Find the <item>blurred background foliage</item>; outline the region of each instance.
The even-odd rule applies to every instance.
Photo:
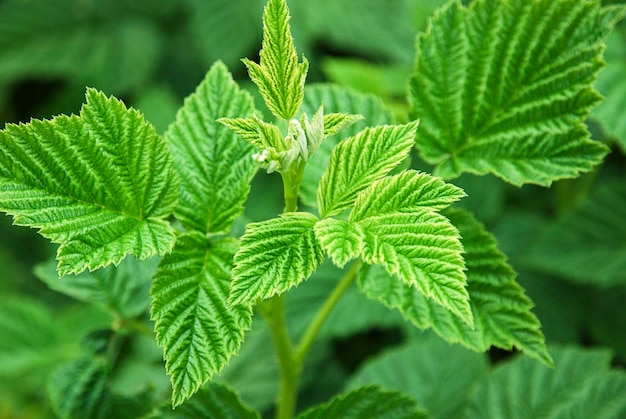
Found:
[[[263,0],[5,0],[0,0],[0,125],[79,112],[86,86],[96,87],[141,110],[162,134],[214,60],[223,60],[240,83],[254,92],[239,58],[257,58],[260,45]],[[31,230],[11,226],[10,217],[0,216],[0,418],[76,417],[62,390],[78,380],[83,386],[70,397],[84,398],[83,412],[114,417],[140,417],[168,399],[169,383],[151,331],[148,294],[151,275],[158,261],[143,265],[129,258],[120,267],[60,280],[49,262],[56,249]],[[564,359],[582,347],[601,347],[612,351],[614,366],[626,366],[626,116],[626,24],[621,23],[611,35],[605,55],[608,66],[600,75],[596,87],[606,98],[587,121],[594,139],[608,143],[613,150],[599,169],[578,179],[558,182],[548,189],[532,186],[512,187],[493,177],[464,175],[453,181],[469,193],[460,205],[472,211],[495,235],[534,303],[549,345],[574,345],[577,349],[554,349]],[[396,383],[439,417],[452,417],[471,403],[470,390],[475,384],[485,394],[490,365],[512,356],[500,350],[478,355],[407,327],[399,315],[366,298],[352,287],[325,326],[304,377],[301,407],[321,401],[359,382]],[[374,121],[407,120],[405,88],[413,63],[415,37],[442,0],[291,0],[292,27],[298,51],[305,54],[312,65],[307,82],[330,82],[374,96],[365,97]],[[249,405],[267,411],[273,402],[277,374],[265,325],[257,321],[241,352],[218,378],[233,385]],[[300,334],[340,274],[327,262],[311,280],[288,296],[288,313],[294,335]],[[281,189],[277,177],[258,173],[245,216],[237,225],[240,232],[244,222],[271,218],[282,211]],[[520,369],[525,359],[495,371]],[[414,155],[412,167],[431,170]],[[89,398],[93,387],[102,388],[96,401]],[[98,414],[94,407],[104,405],[109,409]]]

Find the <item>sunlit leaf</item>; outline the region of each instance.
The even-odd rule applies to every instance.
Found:
[[[588,171],[598,164],[607,152],[607,147],[590,140],[584,121],[593,106],[599,102],[599,95],[591,87],[603,64],[601,57],[605,39],[614,23],[625,10],[620,7],[603,8],[598,1],[574,0],[507,1],[493,0],[477,0],[466,7],[456,0],[437,13],[418,42],[416,63],[410,85],[410,99],[413,115],[423,121],[417,147],[426,162],[437,165],[435,173],[447,178],[455,177],[464,172],[479,174],[492,173],[515,185],[531,183],[547,186],[557,179],[576,177],[579,173]]]
[[[164,254],[171,250],[174,239],[173,229],[167,221],[176,204],[178,184],[171,157],[164,142],[137,111],[126,108],[122,102],[90,88],[87,92],[87,104],[83,106],[80,116],[58,116],[51,120],[32,120],[29,124],[9,125],[0,133],[0,209],[14,216],[15,224],[37,227],[42,235],[61,245],[57,254],[60,275],[96,269],[112,263],[117,264],[129,253],[143,260],[151,256]]]
[[[163,348],[167,371],[171,378],[173,389],[172,401],[174,406],[181,404],[227,364],[232,355],[238,352],[246,330],[250,328],[252,312],[250,306],[227,304],[231,281],[232,258],[237,248],[237,242],[231,238],[209,241],[201,234],[184,234],[179,237],[172,253],[163,259],[155,276],[151,293],[153,298],[152,311],[158,344]]]

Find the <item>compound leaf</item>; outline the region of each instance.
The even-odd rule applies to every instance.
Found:
[[[316,223],[314,228],[316,237],[324,250],[329,254],[336,266],[341,267],[361,253],[363,245],[363,234],[358,224],[350,224],[345,221],[332,218],[326,218]]]
[[[221,233],[229,231],[233,220],[243,212],[243,205],[249,192],[249,184],[256,170],[257,166],[252,158],[254,148],[220,123],[215,122],[218,117],[248,117],[254,110],[252,97],[237,86],[224,64],[219,62],[213,65],[194,93],[187,98],[183,107],[179,110],[176,120],[165,133],[165,139],[172,152],[180,180],[179,204],[176,210],[176,216],[187,229],[207,233]]]
[[[241,239],[241,246],[234,259],[233,282],[229,299],[230,304],[253,303],[258,298],[265,299],[284,292],[300,283],[309,277],[324,258],[324,254],[314,234],[314,226],[318,220],[314,215],[307,213],[287,213],[278,218],[247,224],[245,232]]]
[[[250,328],[252,313],[249,305],[230,305],[226,303],[231,284],[232,259],[237,247],[237,241],[229,237],[211,242],[203,234],[193,233],[179,236],[172,253],[164,257],[155,276],[151,293],[153,298],[151,315],[155,323],[157,342],[163,348],[167,371],[171,378],[173,389],[172,401],[174,406],[181,404],[227,364],[231,356],[238,352],[244,336],[244,331]]]
[[[198,392],[189,400],[175,410],[165,406],[153,419],[194,419],[200,417],[204,418],[223,419],[260,419],[261,417],[258,413],[245,406],[239,396],[229,387],[223,384],[212,382]]]
[[[466,7],[455,1],[436,14],[425,33],[419,38],[417,56],[409,94],[413,116],[422,118],[423,123],[417,148],[427,162],[437,165],[435,174],[448,178],[467,172],[478,174],[492,173],[515,185],[530,183],[549,186],[553,180],[574,177],[598,164],[608,151],[604,145],[590,140],[588,132],[583,122],[600,97],[591,87],[603,63],[601,57],[605,39],[614,23],[623,12],[624,8],[603,8],[598,1],[560,0],[523,1],[478,0]]]
[[[332,122],[329,114],[342,112],[361,115],[366,119],[358,121],[342,130],[335,135],[324,140],[319,148],[309,159],[305,168],[305,173],[300,190],[301,199],[310,207],[317,207],[316,199],[319,182],[329,163],[332,150],[341,140],[355,135],[367,126],[374,126],[392,123],[392,117],[390,112],[379,98],[373,95],[363,94],[353,90],[330,84],[315,84],[306,86],[302,110],[310,115],[314,114],[321,104],[329,115],[325,115],[325,129],[327,123]],[[330,135],[330,131],[324,133]]]
[[[392,419],[413,419],[426,418],[426,415],[417,407],[417,403],[409,397],[402,393],[395,391],[383,390],[374,386],[367,386],[355,390],[347,394],[338,396],[325,404],[313,407],[298,417],[298,419],[334,419],[351,418]]]
[[[385,301],[389,297],[397,298],[403,294],[391,290],[397,287],[418,293],[435,302],[451,312],[452,316],[457,316],[471,328],[473,322],[468,293],[466,287],[465,264],[462,256],[463,248],[461,244],[458,231],[447,218],[435,212],[421,210],[409,214],[397,213],[371,217],[358,223],[364,233],[363,260],[369,264],[381,264],[389,275],[397,275],[401,281],[395,287],[388,285],[389,292],[381,288],[370,294]],[[391,282],[399,280],[395,278]]]
[[[398,174],[385,177],[374,182],[367,188],[358,194],[353,210],[350,214],[350,222],[356,222],[374,216],[395,213],[410,213],[421,209],[438,210],[444,209],[466,195],[463,190],[449,183],[445,183],[442,179],[412,170],[406,170]]]
[[[62,275],[96,269],[112,263],[117,264],[129,253],[143,260],[157,254],[161,255],[170,251],[174,241],[174,231],[166,220],[173,211],[176,204],[178,184],[171,157],[165,144],[139,112],[126,108],[121,101],[89,88],[86,95],[87,103],[82,108],[79,116],[59,116],[49,120],[32,120],[29,124],[9,125],[0,133],[0,209],[14,216],[15,224],[39,228],[41,235],[60,244],[57,255],[59,273]]]
[[[568,347],[556,347],[549,350],[554,356],[556,369],[546,367],[525,357],[519,357],[500,366],[477,387],[467,417],[472,418],[501,417],[516,419],[536,417],[557,418],[623,418],[626,414],[626,374],[622,371],[610,370],[610,354],[604,350],[591,350]]]
[[[308,68],[308,61],[303,56],[303,63],[298,63],[297,53],[294,46],[289,23],[290,18],[286,0],[270,0],[265,8],[263,16],[263,41],[260,53],[260,65],[246,59],[242,60],[247,67],[251,79],[257,86],[268,108],[276,117],[288,120],[295,116],[302,103],[304,84]]]
[[[470,328],[456,316],[424,297],[424,295],[400,281],[395,280],[377,266],[372,267],[359,278],[359,286],[370,298],[377,299],[389,307],[398,309],[403,315],[418,327],[423,329],[432,327],[443,339],[453,343],[457,342],[478,352],[486,351],[491,345],[510,350],[514,346],[531,356],[551,366],[552,360],[545,347],[545,339],[540,331],[540,323],[534,314],[530,311],[533,305],[521,288],[515,281],[515,273],[506,261],[506,257],[498,250],[496,240],[470,214],[460,210],[448,210],[445,214],[459,230],[465,251],[463,255],[467,268],[467,280],[470,305],[474,320],[474,328]]]
[[[350,207],[355,200],[357,194],[368,186],[374,181],[384,176],[407,157],[414,143],[418,122],[402,125],[381,126],[372,128],[367,128],[355,136],[341,142],[333,149],[329,165],[321,179],[317,194],[317,198],[320,214],[324,217],[336,214]]]

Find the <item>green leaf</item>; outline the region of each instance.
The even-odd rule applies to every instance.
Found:
[[[0,134],[0,210],[13,215],[16,224],[39,228],[41,235],[61,245],[57,253],[59,274],[79,273],[86,269],[94,270],[112,263],[117,264],[129,253],[142,260],[157,254],[162,255],[170,251],[174,241],[174,232],[167,220],[176,205],[177,180],[171,157],[164,142],[137,111],[127,109],[122,102],[90,88],[87,92],[87,103],[81,110],[80,116],[58,116],[51,120],[33,120],[27,125],[8,124]]]
[[[445,208],[466,195],[463,190],[436,177],[412,170],[406,170],[396,175],[388,176],[374,182],[366,189],[358,194],[353,210],[350,214],[350,222],[357,222],[371,217],[395,213],[411,213],[424,209],[437,211]]]
[[[400,392],[384,390],[374,386],[368,386],[353,391],[347,394],[335,397],[332,400],[325,404],[313,407],[298,417],[298,419],[339,419],[348,418],[395,419],[405,418],[408,419],[427,418],[425,414],[419,410],[415,401]]]
[[[0,376],[7,377],[14,377],[40,369],[44,369],[62,357],[60,328],[48,308],[38,301],[19,297],[14,297],[4,293],[0,305],[0,353]]]
[[[365,120],[358,121],[322,142],[320,147],[310,158],[307,163],[300,190],[300,197],[307,205],[313,208],[317,206],[316,196],[319,182],[329,163],[332,150],[339,141],[355,135],[367,126],[374,126],[392,123],[392,117],[390,112],[379,98],[373,95],[365,95],[353,90],[329,84],[316,84],[305,87],[306,92],[302,108],[303,112],[314,114],[323,102],[324,110],[330,114],[342,112],[364,115]],[[331,118],[326,114],[325,125],[331,122]]]
[[[402,391],[417,401],[419,405],[429,413],[429,417],[445,419],[462,417],[471,397],[474,386],[488,371],[488,358],[484,355],[474,353],[462,348],[448,344],[433,336],[429,338],[416,340],[397,348],[390,349],[379,356],[372,358],[359,368],[348,384],[348,388],[355,388],[366,385],[377,385],[390,390]]]
[[[540,417],[553,418],[623,418],[626,414],[626,374],[622,371],[610,370],[610,354],[603,350],[587,350],[570,347],[551,348],[557,368],[552,369],[534,362],[524,357],[519,357],[498,367],[476,390],[467,418],[503,417],[515,419]]]
[[[247,224],[245,232],[241,239],[241,246],[234,259],[233,280],[229,298],[229,304],[253,303],[259,298],[266,299],[280,294],[297,285],[309,277],[324,258],[323,252],[314,234],[314,226],[318,219],[314,215],[307,213],[285,213],[281,217],[260,222]]]
[[[383,126],[372,128],[367,128],[355,136],[343,141],[333,149],[329,165],[321,179],[317,195],[318,204],[320,213],[324,218],[338,213],[350,207],[355,200],[358,193],[374,181],[384,176],[407,157],[414,143],[418,123],[414,122],[404,125]]]
[[[457,0],[438,12],[418,41],[417,58],[409,94],[413,115],[422,119],[423,123],[417,147],[425,161],[437,165],[435,174],[448,178],[455,177],[464,172],[479,174],[492,173],[514,185],[533,183],[548,187],[554,180],[574,177],[593,168],[607,153],[607,147],[589,139],[589,134],[583,122],[600,97],[591,87],[603,63],[601,57],[606,36],[624,8],[602,8],[598,1],[563,0],[515,1],[479,0],[466,7]]]
[[[251,79],[257,86],[269,110],[278,118],[289,120],[295,116],[303,101],[303,90],[309,62],[303,56],[303,63],[298,63],[297,53],[294,46],[289,23],[289,11],[285,0],[269,0],[265,8],[263,16],[263,42],[260,54],[260,65],[246,59],[242,60],[247,67]]]
[[[226,126],[242,138],[254,146],[260,149],[266,149],[273,148],[279,151],[284,151],[284,144],[283,136],[278,126],[267,123],[254,115],[249,118],[221,118],[217,121]]]
[[[202,234],[192,233],[179,236],[173,251],[163,259],[155,276],[151,293],[153,298],[151,315],[154,321],[158,345],[163,348],[167,372],[171,377],[173,389],[172,401],[174,406],[179,405],[193,394],[228,362],[232,355],[238,352],[244,336],[244,331],[250,328],[252,312],[250,306],[230,305],[226,302],[231,284],[231,274],[232,258],[237,248],[237,241],[231,238],[209,241]]]
[[[626,207],[626,185],[623,179],[616,179],[601,185],[592,192],[588,200],[576,210],[568,214],[548,228],[544,230],[523,260],[532,269],[559,276],[567,280],[579,283],[607,286],[626,284],[624,273],[626,269]]]
[[[474,320],[474,328],[470,327],[448,311],[426,299],[423,295],[400,281],[396,281],[376,266],[363,273],[359,279],[359,286],[371,298],[379,300],[389,307],[398,309],[404,316],[421,329],[431,328],[449,343],[459,343],[478,352],[486,351],[491,345],[510,350],[514,345],[529,355],[551,366],[552,361],[545,347],[545,340],[540,331],[540,323],[530,310],[534,304],[524,295],[523,289],[515,282],[515,273],[506,261],[506,257],[498,250],[496,240],[469,214],[459,210],[449,210],[445,214],[459,230],[465,251],[464,258],[467,268],[467,279],[469,300]]]
[[[626,42],[626,33],[622,27],[616,27],[616,30],[612,32],[607,41],[607,49],[605,56],[607,63],[607,67],[599,73],[595,86],[600,93],[605,96],[605,100],[592,110],[591,116],[600,124],[604,133],[614,138],[621,147],[624,152],[626,152],[626,119],[623,118],[623,113],[626,108],[626,79],[623,77],[626,72],[626,58],[624,53]]]
[[[453,316],[457,316],[471,328],[473,324],[473,316],[466,287],[467,283],[459,233],[446,217],[437,213],[423,210],[408,214],[396,213],[371,217],[359,223],[364,233],[363,260],[369,264],[381,264],[389,275],[397,275],[401,280],[395,287],[389,284],[389,290],[377,290],[367,294],[384,301],[391,297],[400,297],[403,293],[397,294],[391,289],[405,289],[410,293],[417,292],[449,310]],[[399,281],[396,277],[389,282]]]
[[[35,274],[54,291],[60,292],[76,299],[101,306],[126,319],[130,319],[147,312],[150,304],[149,293],[153,274],[156,269],[157,259],[142,262],[130,257],[122,261],[118,267],[110,266],[91,273],[83,273],[79,275],[69,275],[60,279],[55,269],[55,264],[52,260],[44,264],[40,264],[35,267]]]
[[[261,415],[245,406],[237,394],[231,389],[223,384],[217,383],[209,383],[206,387],[202,389],[189,400],[174,411],[165,406],[153,419],[194,419],[200,417],[208,419],[261,419]]]
[[[180,181],[179,205],[176,209],[176,216],[187,229],[207,233],[224,233],[230,230],[233,220],[243,212],[243,206],[249,192],[249,184],[256,171],[257,166],[251,157],[255,149],[215,120],[220,117],[242,117],[250,115],[254,110],[252,97],[236,85],[227,69],[222,63],[218,62],[212,66],[205,78],[192,95],[187,98],[183,107],[179,110],[176,120],[169,128],[165,135],[165,139],[173,154]]]
[[[356,115],[340,113],[331,113],[323,115],[324,138],[331,136],[337,133],[346,127],[351,125],[360,120],[365,118],[361,115]]]
[[[336,266],[343,267],[347,263],[361,254],[363,247],[363,233],[360,229],[358,224],[350,224],[345,221],[332,218],[326,218],[316,223],[314,228],[316,237],[324,251],[326,251]]]
[[[110,417],[112,405],[111,395],[108,390],[107,381],[110,370],[109,361],[104,357],[88,355],[67,363],[55,370],[48,381],[48,394],[53,411],[59,417],[65,419],[100,418],[104,419]]]

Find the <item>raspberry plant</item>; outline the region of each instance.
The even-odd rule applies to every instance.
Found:
[[[464,414],[469,417],[516,416],[519,405],[556,415],[566,411],[607,409],[607,417],[625,412],[626,374],[610,371],[606,353],[582,353],[566,348],[548,349],[532,305],[494,238],[470,212],[453,205],[467,194],[449,181],[463,173],[492,174],[508,184],[549,186],[558,179],[574,178],[598,165],[610,149],[591,138],[584,121],[601,97],[592,86],[601,67],[605,38],[626,10],[621,6],[601,6],[598,1],[560,0],[477,0],[467,7],[455,0],[437,12],[417,41],[417,54],[408,89],[409,121],[398,125],[370,99],[330,85],[305,86],[310,63],[295,50],[286,0],[269,0],[263,15],[263,40],[259,62],[242,60],[269,113],[260,111],[251,95],[237,85],[223,62],[214,64],[163,136],[137,111],[96,89],[88,89],[80,114],[8,125],[0,133],[0,209],[13,217],[15,224],[37,228],[40,234],[57,245],[57,276],[42,268],[44,280],[67,295],[112,307],[118,318],[110,334],[89,336],[90,353],[59,368],[50,379],[49,396],[55,412],[62,417],[101,417],[151,414],[155,417],[260,417],[227,385],[215,379],[240,351],[256,315],[264,319],[275,349],[280,381],[275,409],[277,419],[295,417],[300,377],[319,333],[341,297],[355,283],[364,295],[399,313],[411,327],[433,330],[442,339],[482,353],[492,347],[518,350],[527,356],[493,374],[493,379],[479,389]],[[142,394],[130,399],[115,392],[109,381],[116,362],[118,335],[147,330],[137,319],[146,309],[131,296],[150,286],[150,315],[171,383],[171,403],[155,412]],[[299,417],[418,417],[459,413],[422,406],[382,378],[393,363],[406,364],[421,348],[381,359],[353,379],[349,392],[303,411]],[[295,340],[287,325],[286,298],[296,287],[309,287],[328,258],[344,275],[330,282],[326,300]],[[281,175],[285,211],[275,218],[246,224],[240,238],[233,227],[247,205],[251,182],[258,169]],[[433,175],[410,167],[413,150],[435,169]],[[524,392],[507,394],[506,387],[548,389],[527,402]],[[576,363],[589,365],[584,371],[568,374]],[[439,349],[442,341],[433,337],[424,344]],[[559,390],[576,395],[559,402]],[[580,384],[575,390],[567,387],[573,376]],[[156,270],[149,268],[154,256],[160,257]]]

